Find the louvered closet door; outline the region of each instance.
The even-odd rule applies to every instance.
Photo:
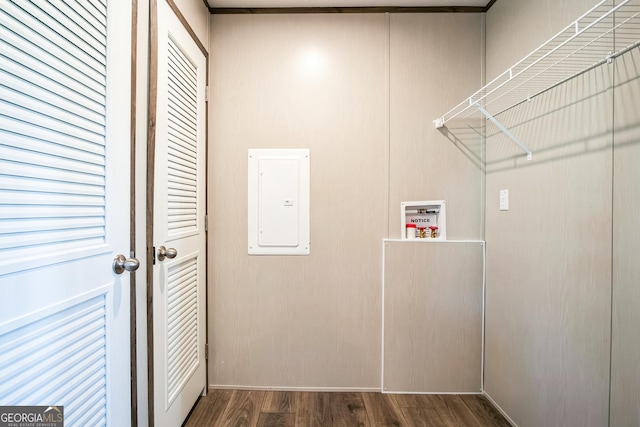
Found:
[[[154,245],[158,253],[160,246],[178,251],[176,257],[162,260],[157,255],[154,271],[153,308],[154,312],[154,411],[156,426],[176,426],[181,424],[206,386],[205,335],[205,257],[206,243],[204,226],[205,212],[205,114],[206,58],[166,2],[161,0],[159,4],[158,30],[159,34],[158,92],[155,185]]]
[[[114,275],[111,262],[117,253],[129,255],[129,128],[130,32],[123,23],[131,22],[131,3],[123,0],[101,1],[52,0],[48,1],[0,0],[0,405],[64,405],[65,426],[125,426],[130,423],[129,364],[129,274]]]

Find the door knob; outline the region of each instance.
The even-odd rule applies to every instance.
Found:
[[[135,271],[139,268],[140,264],[139,260],[134,257],[127,259],[124,255],[120,254],[114,258],[113,263],[113,271],[117,274],[121,274],[125,271],[131,272]]]
[[[158,249],[158,253],[157,257],[159,261],[162,261],[166,258],[172,259],[176,257],[177,255],[177,250],[173,248],[165,248],[165,246],[160,246]]]

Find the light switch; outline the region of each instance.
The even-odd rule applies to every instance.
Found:
[[[500,190],[500,210],[503,211],[508,211],[509,209],[509,190],[507,189],[504,189]]]

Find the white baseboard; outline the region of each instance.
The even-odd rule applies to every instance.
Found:
[[[251,391],[253,390],[258,391],[286,391],[309,392],[381,392],[381,388],[355,387],[298,387],[276,386],[256,386],[211,384],[208,386],[209,390],[216,389],[246,390]]]
[[[425,395],[482,395],[483,393],[479,391],[477,392],[449,392],[451,391],[445,392],[427,392],[407,391],[383,391],[384,394],[402,394]]]

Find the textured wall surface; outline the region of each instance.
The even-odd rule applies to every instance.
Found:
[[[468,91],[479,83],[481,15],[423,15],[398,18],[384,14],[362,15],[297,15],[215,16],[211,17],[211,84],[209,174],[209,294],[210,384],[231,386],[301,388],[380,388],[381,379],[381,329],[382,239],[389,234],[399,236],[399,208],[401,200],[440,197],[451,199],[449,233],[453,236],[478,237],[480,233],[480,168],[461,154],[430,122],[452,102],[442,96],[442,81],[454,82]],[[311,255],[300,257],[247,256],[247,148],[309,148],[311,152]],[[433,55],[441,55],[458,45],[468,53],[454,70],[433,60]],[[453,191],[455,181],[465,190],[459,194]],[[432,190],[441,185],[445,191]]]
[[[389,238],[400,238],[400,205],[401,201],[445,200],[447,204],[447,239],[482,239],[482,187],[481,171],[482,149],[478,135],[460,142],[454,138],[461,133],[456,129],[454,134],[448,134],[434,128],[433,120],[481,86],[482,70],[481,56],[483,52],[481,15],[473,14],[391,14],[390,51],[391,64],[390,73],[390,169]]]
[[[431,243],[416,241],[409,242],[385,241],[384,309],[384,392],[458,392],[477,393],[481,391],[481,374],[483,279],[483,247],[482,243],[462,242]]]
[[[613,296],[611,416],[611,426],[630,427],[640,425],[640,407],[637,396],[640,395],[640,371],[639,367],[640,355],[640,264],[637,259],[640,252],[640,228],[638,218],[640,206],[640,114],[636,105],[640,97],[640,51],[636,49],[616,59],[616,65],[614,98],[615,120],[614,160],[613,239],[614,244],[613,261]],[[634,4],[640,4],[637,0]]]

